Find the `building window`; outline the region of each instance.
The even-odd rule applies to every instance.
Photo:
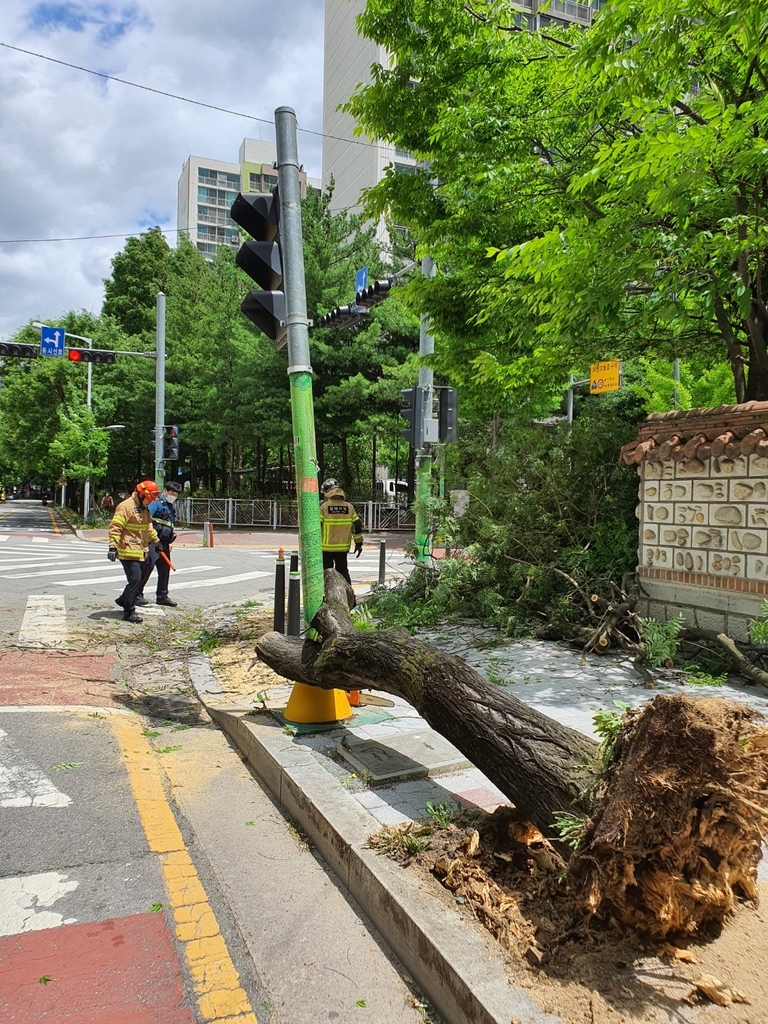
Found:
[[[219,186],[223,188],[234,189],[236,194],[240,189],[240,175],[201,167],[198,170],[198,180],[199,184],[206,185]]]
[[[396,156],[399,157],[412,160],[415,159],[413,153],[409,150],[398,147],[395,148]]]
[[[396,174],[416,174],[417,170],[416,166],[414,165],[398,163],[397,162],[393,165]]]

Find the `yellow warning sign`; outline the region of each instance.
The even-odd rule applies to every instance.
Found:
[[[621,360],[609,360],[590,365],[590,393],[594,394],[615,391],[620,389],[622,381],[622,373]]]

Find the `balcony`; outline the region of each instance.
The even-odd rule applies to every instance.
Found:
[[[592,12],[589,6],[573,2],[573,0],[550,0],[545,12],[553,15],[558,13],[566,16],[569,20],[578,21],[587,24],[591,24]]]

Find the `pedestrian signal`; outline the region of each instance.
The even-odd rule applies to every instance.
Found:
[[[406,402],[406,407],[400,410],[400,414],[410,426],[401,430],[401,434],[416,451],[424,448],[424,391],[419,387],[411,389],[402,390],[401,394]]]

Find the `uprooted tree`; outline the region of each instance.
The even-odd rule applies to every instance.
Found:
[[[768,731],[757,713],[741,705],[720,700],[658,695],[641,710],[628,713],[605,769],[599,763],[596,743],[578,732],[561,725],[491,684],[458,658],[443,653],[400,628],[359,633],[348,615],[354,596],[341,577],[330,569],[325,576],[326,597],[311,623],[321,642],[269,632],[258,641],[256,650],[260,659],[285,678],[326,689],[378,689],[406,699],[423,718],[481,769],[534,825],[550,836],[556,812],[582,813],[587,818],[583,835],[568,864],[568,876],[586,911],[612,915],[647,937],[678,938],[719,928],[739,899],[755,899],[762,838],[768,827]]]

